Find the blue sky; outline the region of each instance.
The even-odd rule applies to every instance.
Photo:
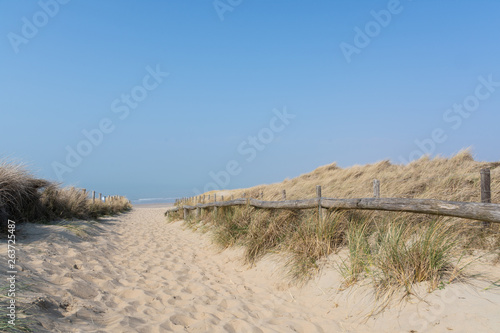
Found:
[[[298,1],[290,0],[142,1],[52,0],[30,1],[0,0],[0,156],[23,160],[37,176],[109,194],[123,194],[132,199],[190,196],[211,188],[237,188],[282,181],[335,161],[342,167],[387,159],[400,164],[425,154],[449,156],[471,145],[477,160],[498,161],[500,90],[499,1],[393,1]]]

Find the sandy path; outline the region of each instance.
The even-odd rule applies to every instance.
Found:
[[[211,246],[206,236],[183,229],[179,223],[167,224],[163,215],[164,209],[143,208],[122,216],[118,220],[111,218],[99,226],[99,234],[90,240],[81,241],[63,229],[47,236],[45,229],[57,229],[62,227],[29,225],[31,230],[22,230],[27,237],[19,255],[26,276],[43,281],[34,288],[39,292],[48,295],[42,303],[47,313],[38,318],[49,331],[72,332],[165,332],[169,331],[210,332],[279,332],[288,331],[311,332],[324,332],[320,327],[325,318],[315,318],[318,314],[306,312],[303,306],[288,301],[292,298],[285,293],[273,294],[273,286],[267,282],[264,276],[247,279],[241,273],[245,268],[223,255],[217,253]],[[339,328],[330,322],[328,327]]]
[[[24,293],[32,298],[41,297],[35,304],[36,317],[46,331],[55,332],[342,332],[411,332],[443,331],[468,332],[472,329],[483,332],[493,332],[500,327],[498,294],[478,295],[459,287],[449,288],[445,294],[436,293],[432,295],[436,302],[414,304],[402,309],[393,309],[361,325],[359,312],[367,309],[370,299],[337,292],[338,278],[333,270],[326,271],[321,278],[302,289],[283,287],[272,273],[275,268],[272,260],[265,260],[255,268],[249,269],[240,264],[236,251],[217,252],[211,245],[208,236],[183,229],[180,223],[166,224],[163,208],[138,208],[117,218],[109,218],[88,230],[94,234],[88,239],[82,240],[64,227],[27,224],[21,227],[22,242],[18,256],[22,269],[20,279],[31,285]],[[434,307],[441,300],[445,301],[443,309]],[[347,296],[361,301],[347,301]],[[416,312],[424,314],[415,317]]]

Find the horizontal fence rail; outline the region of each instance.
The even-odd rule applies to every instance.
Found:
[[[226,201],[216,201],[218,197],[214,196],[214,202],[206,203],[199,203],[195,205],[188,205],[188,203],[196,200],[204,201],[204,197],[179,200],[183,206],[169,209],[164,215],[184,209],[185,219],[189,211],[199,209],[248,205],[255,208],[272,209],[318,209],[321,217],[321,209],[346,210],[372,210],[415,213],[420,214],[427,214],[462,218],[481,221],[487,225],[487,223],[500,223],[500,204],[491,204],[489,169],[481,170],[482,181],[481,185],[482,203],[449,201],[430,199],[388,198],[380,198],[380,181],[374,180],[374,198],[344,199],[325,198],[321,197],[321,186],[317,186],[317,198],[300,200],[266,201],[249,198],[243,198]],[[287,193],[283,190],[283,200]],[[260,198],[264,197],[261,191]]]
[[[264,201],[253,199],[246,199],[242,198],[234,200],[222,202],[216,202],[204,204],[198,204],[194,206],[186,206],[169,209],[167,212],[175,212],[182,209],[189,210],[217,207],[243,206],[248,205],[255,208],[274,209],[314,209],[319,206],[324,209],[345,210],[373,210],[403,212],[437,215],[463,218],[495,223],[500,223],[500,204],[446,201],[429,199],[380,198],[342,199],[336,199],[328,198],[284,201]]]

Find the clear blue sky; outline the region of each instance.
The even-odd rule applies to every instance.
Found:
[[[478,160],[499,161],[500,85],[500,1],[411,1],[295,0],[140,1],[54,0],[28,1],[0,0],[0,156],[23,160],[37,176],[110,194],[126,194],[130,199],[190,196],[211,186],[236,188],[281,181],[336,161],[343,167],[388,159],[398,164],[418,157],[424,152],[449,156],[470,145]]]

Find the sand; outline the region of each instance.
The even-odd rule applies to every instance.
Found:
[[[267,258],[251,269],[241,263],[241,250],[235,249],[221,252],[212,245],[208,234],[195,233],[184,228],[180,222],[167,223],[163,215],[165,208],[138,207],[129,213],[103,220],[99,223],[73,222],[66,226],[27,224],[19,225],[18,260],[18,304],[29,308],[26,312],[32,315],[27,319],[34,332],[500,332],[500,291],[491,283],[500,271],[494,266],[484,267],[489,273],[467,284],[453,284],[429,294],[422,292],[423,300],[415,299],[395,304],[380,314],[369,317],[365,316],[373,309],[373,293],[369,286],[342,291],[338,290],[341,279],[334,267],[335,259],[331,259],[317,279],[301,288],[288,286],[281,277],[281,258],[276,256]],[[0,264],[0,276],[5,282],[6,260]],[[6,241],[2,238],[2,248],[6,254]]]

